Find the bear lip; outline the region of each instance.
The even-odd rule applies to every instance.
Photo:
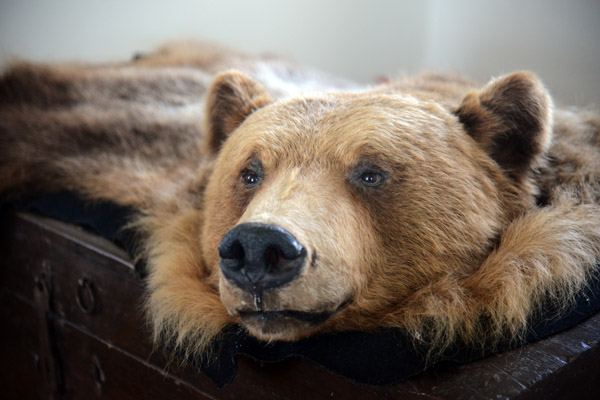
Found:
[[[313,325],[320,325],[330,318],[335,312],[330,312],[328,311],[315,313],[291,310],[285,310],[281,311],[238,311],[242,321],[246,321],[250,319],[260,323],[269,323],[267,322],[283,319],[293,319],[309,323]]]
[[[271,321],[292,320],[296,320],[308,323],[312,325],[319,325],[323,323],[346,307],[351,302],[347,300],[334,309],[329,311],[316,312],[293,310],[284,310],[258,311],[246,309],[238,310],[238,313],[242,319],[242,321],[251,321],[263,324]]]

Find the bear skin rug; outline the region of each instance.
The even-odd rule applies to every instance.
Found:
[[[541,334],[532,330],[532,320],[552,321],[571,312],[583,294],[597,283],[597,257],[600,252],[600,116],[590,111],[557,109],[537,76],[527,72],[511,73],[481,86],[455,75],[431,74],[397,80],[365,88],[270,56],[251,57],[209,43],[176,43],[122,64],[98,65],[69,64],[45,65],[22,63],[6,68],[0,81],[0,194],[12,200],[63,191],[74,193],[86,201],[104,201],[130,209],[126,227],[136,233],[135,257],[147,266],[145,310],[156,340],[180,355],[204,365],[232,329],[262,348],[334,337],[326,346],[334,355],[352,353],[341,332],[394,332],[379,341],[402,342],[422,356],[411,374],[444,357],[449,349],[467,348],[485,352]],[[411,363],[410,357],[392,353],[398,363]],[[385,374],[374,381],[395,381]]]

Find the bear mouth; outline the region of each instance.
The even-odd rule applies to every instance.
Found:
[[[308,312],[292,310],[272,311],[254,311],[249,310],[245,311],[239,311],[239,314],[243,322],[252,320],[252,321],[260,323],[267,323],[282,320],[296,320],[314,325],[320,325],[326,321],[338,311],[338,310],[321,312]]]
[[[316,312],[293,310],[259,311],[246,309],[237,311],[242,321],[242,324],[253,334],[259,338],[269,340],[288,340],[300,336],[322,325],[332,317],[338,313],[348,305],[351,301],[346,301],[333,310]]]

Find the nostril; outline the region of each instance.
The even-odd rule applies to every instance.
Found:
[[[281,256],[281,252],[279,248],[272,246],[271,246],[266,249],[265,254],[265,262],[269,270],[271,270],[275,268],[280,264]]]
[[[237,259],[239,260],[244,258],[245,256],[244,248],[243,247],[239,241],[234,241],[232,245],[230,251],[228,259],[229,258],[233,259]]]
[[[221,258],[221,265],[222,267],[231,271],[238,271],[243,268],[244,264],[245,254],[244,248],[239,240],[234,240],[222,243],[221,243],[219,247],[219,254]]]
[[[239,240],[234,240],[227,242],[222,242],[219,248],[219,256],[224,259],[229,259],[240,260],[244,258],[245,256],[244,248]]]

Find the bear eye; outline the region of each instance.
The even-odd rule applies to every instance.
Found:
[[[264,171],[262,163],[259,159],[254,158],[241,171],[239,176],[241,182],[244,187],[249,188],[254,188],[260,185],[264,178]]]
[[[361,174],[359,179],[360,179],[362,183],[368,186],[376,186],[380,184],[383,180],[384,178],[382,174],[378,172],[374,171],[366,171]]]
[[[244,186],[250,188],[258,186],[261,182],[262,178],[259,173],[256,172],[248,169],[244,169],[241,173],[241,181]]]
[[[386,181],[388,176],[387,173],[372,164],[368,163],[361,163],[353,171],[350,176],[350,181],[355,185],[360,187],[371,188],[377,188],[383,185]]]

